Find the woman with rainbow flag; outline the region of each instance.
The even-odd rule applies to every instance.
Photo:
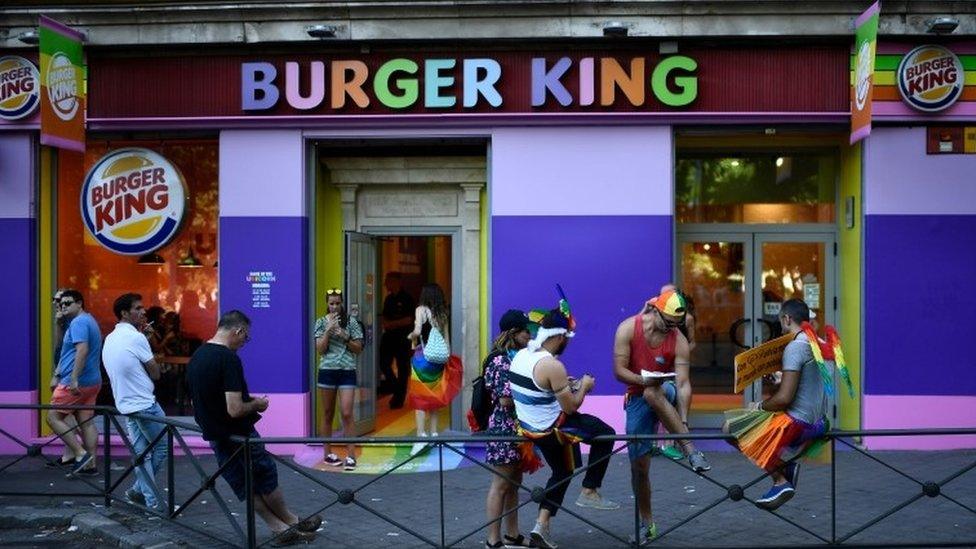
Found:
[[[836,333],[831,326],[826,327],[827,341],[820,340],[810,324],[810,309],[801,299],[790,299],[782,304],[779,319],[784,332],[795,337],[784,349],[782,377],[778,389],[770,398],[753,403],[748,409],[727,411],[724,430],[735,437],[735,444],[745,456],[769,473],[775,484],[762,496],[756,500],[756,505],[769,510],[776,509],[793,497],[798,481],[800,466],[798,459],[815,457],[824,446],[823,435],[829,427],[826,417],[827,407],[827,396],[833,392],[833,369],[829,363],[835,363],[842,379],[846,382],[850,395],[853,391]]]

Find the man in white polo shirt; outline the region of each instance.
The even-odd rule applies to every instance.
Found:
[[[128,292],[117,298],[113,305],[113,311],[118,320],[116,327],[105,339],[102,354],[103,363],[110,380],[117,410],[123,414],[138,414],[165,417],[164,413],[154,397],[154,381],[160,377],[160,369],[154,359],[147,337],[143,332],[146,317],[141,295]],[[125,492],[130,501],[152,508],[161,509],[163,504],[157,497],[158,492],[154,479],[166,456],[166,446],[161,439],[147,455],[142,467],[135,468],[136,480],[133,486]],[[127,428],[134,450],[138,454],[142,453],[165,427],[162,423],[131,416],[127,417]]]

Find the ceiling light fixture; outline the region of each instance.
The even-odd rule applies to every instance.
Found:
[[[959,19],[947,16],[940,16],[926,21],[926,32],[937,34],[949,34],[955,31],[959,24]]]
[[[604,36],[619,37],[624,37],[628,35],[628,25],[620,21],[607,21],[603,27],[603,32]]]
[[[327,38],[335,38],[339,29],[335,25],[319,24],[314,25],[306,26],[305,31],[310,37],[322,39]]]

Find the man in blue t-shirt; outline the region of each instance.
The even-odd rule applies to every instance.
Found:
[[[100,361],[102,342],[100,330],[94,318],[84,310],[84,300],[80,292],[66,289],[61,295],[59,306],[63,317],[70,320],[63,339],[59,360],[51,385],[53,390],[51,405],[94,406],[101,386]],[[75,460],[69,475],[97,475],[97,469],[94,461],[98,436],[95,424],[91,420],[94,410],[60,409],[51,409],[47,417],[48,424],[74,454]],[[72,428],[64,419],[70,415],[74,416],[81,434],[83,444],[79,444]]]

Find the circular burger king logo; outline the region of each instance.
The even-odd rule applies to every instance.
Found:
[[[144,148],[128,148],[113,151],[104,156],[90,169],[84,181],[81,196],[82,217],[89,233],[105,247],[119,254],[139,255],[151,252],[163,246],[176,235],[183,219],[187,194],[184,179],[176,167],[160,154]]]
[[[915,109],[926,112],[937,112],[947,109],[961,96],[965,80],[963,68],[957,56],[945,47],[934,45],[924,45],[911,50],[901,61],[897,70],[897,85],[903,101]]]
[[[76,73],[76,68],[71,61],[65,54],[58,52],[52,56],[47,72],[47,87],[49,100],[56,115],[64,121],[72,120],[79,107],[79,103]]]
[[[17,120],[31,115],[37,108],[39,101],[39,79],[37,67],[30,61],[18,56],[1,56],[0,61],[0,118],[8,120]]]

